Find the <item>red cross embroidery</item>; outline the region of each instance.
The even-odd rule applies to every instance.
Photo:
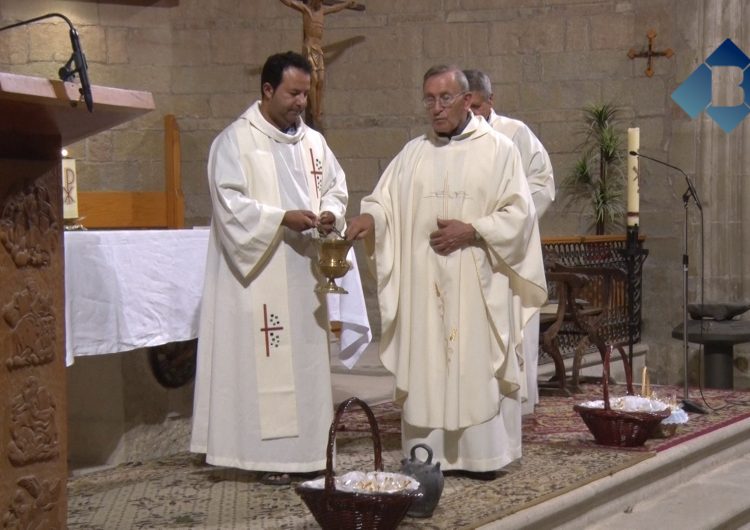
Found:
[[[267,308],[267,304],[263,304],[264,320],[264,327],[261,328],[260,331],[265,333],[265,340],[266,356],[270,358],[270,336],[274,336],[273,331],[278,331],[284,329],[282,326],[269,326],[269,320]],[[278,323],[278,317],[272,313],[271,319],[277,321],[273,323]]]
[[[312,148],[309,149],[311,160],[311,168],[312,166],[311,175],[315,185],[316,195],[319,196],[320,180],[322,176],[322,167],[319,166],[319,162],[315,158]]]

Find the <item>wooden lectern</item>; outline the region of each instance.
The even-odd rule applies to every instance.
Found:
[[[67,419],[66,408],[64,266],[61,166],[61,147],[128,121],[155,108],[151,93],[92,86],[94,109],[90,114],[81,100],[78,84],[0,72],[0,457],[0,528],[65,528],[67,515]]]

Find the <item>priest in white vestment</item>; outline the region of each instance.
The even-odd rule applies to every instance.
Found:
[[[275,473],[288,480],[288,472],[307,473],[325,469],[328,431],[333,415],[329,357],[328,322],[324,294],[315,294],[317,279],[315,235],[337,229],[344,231],[347,191],[344,173],[322,136],[301,121],[310,85],[310,66],[306,59],[294,52],[269,56],[261,76],[262,98],[217,136],[209,150],[208,177],[213,210],[201,313],[191,451],[204,453],[209,464]]]
[[[497,114],[493,108],[493,95],[491,81],[487,74],[478,70],[464,70],[472,96],[470,108],[475,115],[484,117],[493,128],[510,139],[518,149],[521,156],[522,165],[532,196],[538,217],[540,220],[555,198],[555,185],[550,158],[542,143],[526,124],[521,121]],[[538,382],[539,330],[539,314],[537,311],[524,328],[524,369],[527,386],[522,406],[522,414],[531,414],[539,401]]]
[[[440,66],[427,71],[423,85],[424,104],[432,124],[432,131],[407,143],[385,171],[372,194],[362,200],[360,215],[350,220],[346,238],[363,240],[376,277],[382,324],[380,355],[384,366],[396,376],[395,398],[402,404],[402,449],[407,456],[416,443],[428,443],[444,470],[464,470],[479,478],[493,478],[496,471],[521,456],[521,444],[522,328],[531,316],[545,301],[547,294],[536,213],[518,152],[510,140],[496,132],[483,119],[470,113],[467,77],[456,67]]]

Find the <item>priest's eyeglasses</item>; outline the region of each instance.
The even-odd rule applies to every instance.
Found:
[[[437,98],[430,96],[422,98],[422,103],[425,109],[431,109],[437,103],[441,108],[445,108],[449,107],[459,98],[463,96],[466,92],[462,92],[454,95],[448,94],[442,94]]]

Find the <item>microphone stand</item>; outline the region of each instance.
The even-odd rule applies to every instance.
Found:
[[[697,194],[696,190],[687,174],[684,171],[677,167],[657,159],[632,151],[629,154],[653,161],[678,171],[684,176],[687,184],[687,189],[682,196],[685,210],[684,227],[683,254],[682,260],[683,270],[683,341],[684,367],[684,396],[681,402],[684,411],[703,414],[708,413],[704,408],[689,400],[688,376],[688,300],[688,207],[691,196],[699,210],[702,210],[702,206]]]
[[[86,60],[82,50],[78,34],[71,21],[64,15],[57,13],[50,13],[2,27],[0,27],[1,31],[28,24],[47,18],[56,17],[62,18],[68,24],[71,43],[73,51],[71,56],[64,66],[59,69],[58,74],[61,80],[65,82],[69,82],[73,80],[76,74],[78,74],[81,86],[79,90],[84,100],[89,112],[93,112],[93,100],[90,82],[88,77]]]
[[[689,362],[688,349],[688,271],[689,267],[688,250],[688,209],[690,197],[693,197],[699,209],[702,209],[692,184],[686,174],[685,176],[688,182],[688,188],[682,196],[684,205],[684,227],[683,256],[682,260],[683,266],[683,340],[684,372],[684,396],[682,400],[682,407],[685,411],[702,414],[708,413],[704,408],[689,399],[688,378],[688,366]]]

